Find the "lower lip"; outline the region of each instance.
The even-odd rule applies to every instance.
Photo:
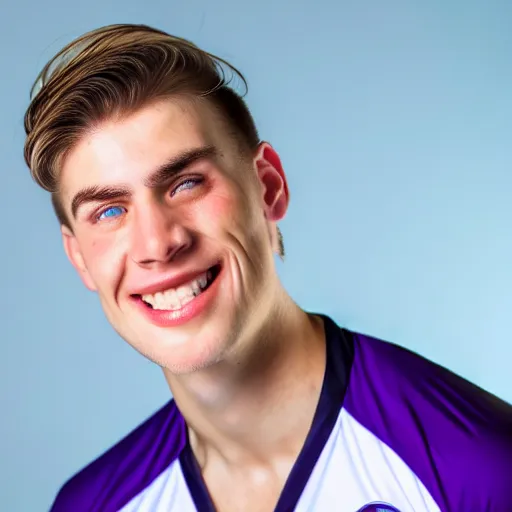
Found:
[[[160,327],[176,327],[185,324],[200,315],[208,306],[214,297],[218,290],[220,278],[224,268],[221,268],[215,279],[206,290],[178,310],[159,310],[148,307],[143,300],[139,297],[133,299],[136,304],[142,312],[151,323]]]

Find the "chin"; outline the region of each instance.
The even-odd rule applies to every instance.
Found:
[[[233,342],[234,337],[228,333],[232,330],[226,331],[214,321],[208,321],[200,328],[191,332],[173,332],[173,330],[158,330],[159,332],[150,331],[138,336],[138,342],[130,343],[139,353],[165,370],[175,375],[188,374],[209,368],[222,361]],[[224,336],[220,332],[227,332]]]
[[[190,359],[176,361],[165,361],[159,365],[167,374],[171,374],[174,376],[181,376],[195,373],[206,370],[214,366],[216,361],[208,359]]]

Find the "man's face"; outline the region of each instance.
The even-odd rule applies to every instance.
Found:
[[[283,217],[288,203],[288,190],[278,157],[270,146],[263,143],[255,154],[243,156],[223,123],[207,102],[191,102],[181,99],[163,101],[150,105],[127,117],[102,123],[84,136],[68,155],[63,164],[60,182],[61,197],[74,231],[63,227],[63,239],[67,254],[88,288],[98,292],[105,313],[117,332],[142,354],[173,373],[179,374],[207,367],[225,358],[241,339],[249,339],[270,312],[279,288],[274,266],[273,252],[277,245],[275,223]]]

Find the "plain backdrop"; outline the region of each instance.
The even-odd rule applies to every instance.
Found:
[[[1,278],[0,437],[0,509],[8,512],[47,510],[62,482],[137,425],[171,397],[159,369],[142,358],[115,334],[104,318],[96,297],[84,289],[64,255],[48,195],[33,184],[22,157],[24,114],[32,81],[47,59],[72,38],[101,25],[124,22],[149,24],[187,38],[234,63],[246,74],[250,89],[247,99],[264,139],[271,141],[281,155],[290,180],[291,206],[283,227],[288,256],[278,270],[291,295],[307,309],[330,314],[342,325],[404,345],[442,364],[511,402],[512,320],[512,141],[512,1],[434,0],[427,2],[366,0],[263,1],[207,0],[91,0],[87,2],[4,0],[0,12],[0,144],[2,228],[0,259]]]

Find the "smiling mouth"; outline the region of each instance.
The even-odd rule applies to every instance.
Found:
[[[135,295],[132,297],[140,299],[149,309],[167,311],[176,311],[181,309],[187,304],[206,291],[216,279],[220,272],[221,268],[219,263],[198,276],[194,279],[176,288],[172,288],[153,294]]]

